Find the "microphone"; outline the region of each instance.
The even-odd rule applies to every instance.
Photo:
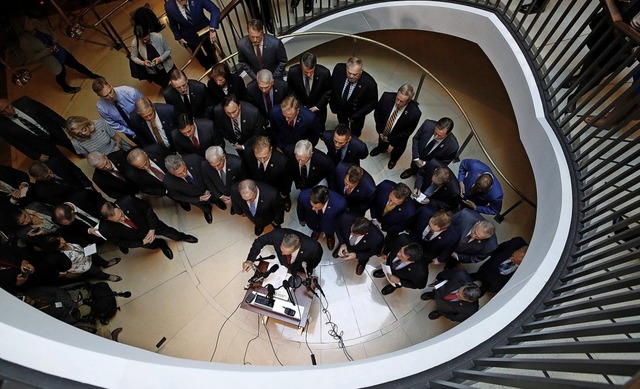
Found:
[[[301,264],[304,270],[304,273],[308,275],[306,276],[311,276],[311,271],[310,273],[308,269],[307,268],[307,262],[305,261],[303,261],[302,264]]]
[[[267,291],[267,296],[266,296],[269,301],[269,303],[272,303],[274,300],[275,289],[272,284],[267,284],[266,287]]]
[[[260,261],[264,260],[273,259],[275,258],[275,255],[271,255],[264,257],[260,257],[256,258],[256,261]]]
[[[280,265],[276,264],[269,269],[265,272],[256,274],[250,278],[248,282],[251,283],[255,283],[259,282],[263,280],[271,274],[277,271]]]
[[[285,289],[287,292],[289,300],[295,307],[296,305],[296,304],[293,298],[293,296],[291,290],[291,284],[290,286],[289,280],[284,280],[282,283],[282,285]]]

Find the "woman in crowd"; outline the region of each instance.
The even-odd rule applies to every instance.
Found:
[[[90,153],[96,151],[101,153],[107,155],[120,150],[128,151],[132,147],[125,135],[108,126],[104,120],[89,120],[88,118],[80,116],[70,116],[66,122],[66,131],[77,154],[85,156]]]
[[[120,258],[115,258],[108,261],[96,254],[86,255],[83,247],[77,244],[66,242],[61,236],[48,236],[45,241],[45,250],[52,253],[57,252],[62,253],[67,260],[61,261],[60,274],[60,278],[66,279],[93,278],[115,282],[122,281],[121,277],[117,275],[111,275],[103,272],[101,268],[107,268],[115,265],[120,262]]]
[[[208,75],[210,79],[207,85],[212,101],[212,106],[222,103],[228,95],[233,94],[239,99],[237,100],[248,101],[248,95],[243,79],[238,75],[231,73],[227,65],[223,63],[218,63],[212,67],[211,71]]]
[[[160,86],[164,89],[169,85],[169,72],[176,67],[171,57],[171,49],[168,43],[161,34],[154,32],[150,32],[147,26],[137,25],[134,28],[134,38],[131,45],[132,49],[131,57],[132,61],[139,65],[144,66],[148,74],[148,79]]]

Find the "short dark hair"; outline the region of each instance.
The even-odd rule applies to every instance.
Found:
[[[356,218],[351,226],[350,231],[353,233],[360,235],[364,235],[368,233],[371,227],[371,223],[367,218],[363,217],[358,217],[360,218]]]
[[[439,119],[437,123],[436,122],[436,127],[441,129],[446,127],[447,133],[453,132],[452,131],[454,127],[454,123],[451,118],[446,117],[442,117],[444,118]]]
[[[171,81],[175,81],[183,78],[188,79],[185,73],[179,68],[176,67],[172,69],[174,70],[170,70],[169,77]]]
[[[343,124],[339,124],[335,127],[334,131],[336,135],[342,136],[344,135],[351,136],[351,131],[349,127],[347,125]]]
[[[305,66],[306,68],[311,69],[315,67],[317,63],[317,59],[315,55],[313,53],[309,52],[305,52],[300,58],[300,64]]]
[[[150,31],[148,26],[142,25],[138,25],[134,26],[134,34],[136,37],[137,38],[143,38],[150,34]]]
[[[250,19],[247,24],[247,28],[250,29],[257,31],[264,31],[264,26],[263,22],[259,19]]]
[[[364,179],[365,173],[363,168],[361,167],[356,165],[352,165],[347,169],[346,174],[347,179],[350,183],[354,183],[358,184],[359,183]]]
[[[329,195],[329,188],[323,185],[318,185],[311,189],[310,194],[310,201],[315,204],[321,203],[324,204],[328,201]]]
[[[411,189],[405,184],[401,182],[400,183],[396,183],[393,187],[391,193],[393,193],[395,197],[401,200],[406,200],[406,199],[411,193]]]
[[[404,252],[407,257],[408,257],[410,261],[414,262],[419,261],[422,257],[423,253],[423,249],[421,245],[417,243],[411,243],[403,247]]]
[[[211,77],[218,76],[224,77],[226,79],[229,75],[231,73],[229,68],[227,64],[225,63],[218,63],[211,68],[211,72],[210,73]]]
[[[52,253],[58,252],[60,247],[61,237],[57,235],[50,235],[46,237],[41,241],[40,246],[45,252]]]
[[[473,302],[477,301],[481,296],[481,290],[479,286],[474,283],[468,283],[463,286],[462,292],[462,296],[466,301]]]
[[[32,163],[32,164],[29,168],[29,173],[34,179],[38,180],[43,178],[47,176],[47,175],[51,169],[45,164],[44,163],[39,161],[36,161]]]
[[[225,97],[225,98],[222,105],[223,108],[229,106],[232,102],[238,104],[238,100],[235,94],[230,94]]]
[[[185,113],[180,113],[177,119],[177,128],[180,130],[188,126],[188,125],[192,125],[194,124],[194,120],[193,119],[189,114]]]
[[[110,202],[105,202],[102,206],[100,210],[101,217],[106,219],[107,218],[113,215],[116,207],[114,203]]]

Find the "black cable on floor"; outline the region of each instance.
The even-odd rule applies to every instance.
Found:
[[[223,323],[221,327],[218,332],[216,339],[214,350],[212,356],[210,360],[211,363],[213,359],[217,350],[218,343],[221,333],[221,332],[225,325],[228,321],[239,308],[241,304],[242,303],[240,303]]]

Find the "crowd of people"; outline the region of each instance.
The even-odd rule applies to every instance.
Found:
[[[389,283],[381,291],[385,296],[400,288],[426,289],[430,270],[445,266],[421,298],[436,300],[436,309],[428,317],[462,321],[478,310],[478,299],[486,292],[498,292],[522,261],[527,244],[521,237],[498,244],[494,226],[481,215],[497,215],[501,212],[503,192],[497,177],[485,163],[472,159],[462,160],[457,174],[448,167],[459,151],[450,117],[420,122],[422,113],[414,99],[414,86],[406,83],[379,96],[377,82],[365,71],[362,58],[353,57],[329,70],[309,51],[300,56],[299,63],[284,71],[288,60],[284,46],[276,37],[265,34],[261,20],[250,21],[240,57],[241,68],[251,80],[248,84],[222,64],[213,66],[208,85],[188,78],[179,68],[169,68],[163,104],[153,102],[130,85],[112,86],[104,77],[96,76],[92,83],[99,120],[78,116],[64,118],[28,95],[13,101],[0,97],[0,133],[7,142],[34,161],[26,173],[8,166],[0,166],[0,206],[7,217],[0,221],[5,244],[0,245],[0,286],[9,292],[27,295],[35,288],[55,288],[83,278],[117,282],[127,275],[108,274],[102,270],[120,263],[120,257],[108,261],[83,249],[92,244],[113,243],[126,255],[135,248],[160,250],[169,260],[174,257],[166,239],[196,244],[199,238],[174,229],[157,216],[147,199],[166,196],[188,212],[198,207],[207,223],[213,223],[213,207],[251,221],[256,239],[241,268],[248,271],[264,245],[273,245],[281,265],[297,271],[305,265],[311,272],[322,260],[322,236],[333,257],[353,262],[355,274],[362,275],[370,258],[381,257],[387,265],[372,272],[372,277],[387,277]],[[379,183],[359,163],[368,156],[389,155],[387,167],[393,169],[411,141],[412,159],[400,177],[407,182],[383,181]],[[94,171],[90,180],[58,147],[85,158]],[[284,214],[292,209],[291,190],[297,190],[297,221],[284,228]],[[359,137],[365,131],[376,131],[378,142],[371,152]],[[469,275],[459,264],[484,262],[477,273]],[[329,109],[338,119],[335,128],[325,128]],[[373,113],[375,128],[365,128],[365,118]],[[301,232],[306,225],[311,231],[310,236]],[[321,140],[327,151],[317,149]],[[416,174],[412,188],[407,181]]]

